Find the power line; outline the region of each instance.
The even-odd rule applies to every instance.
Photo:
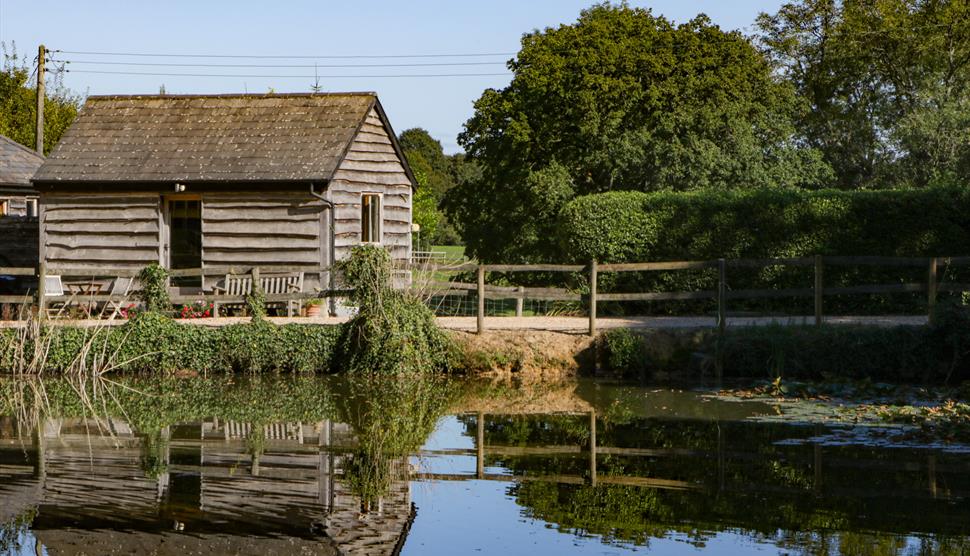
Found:
[[[226,54],[203,54],[193,53],[189,54],[159,53],[106,52],[57,50],[51,52],[80,55],[117,56],[140,57],[203,58],[267,59],[358,59],[433,58],[479,57],[502,56],[516,56],[516,52],[478,53],[411,54],[375,55],[248,55]]]
[[[295,78],[304,79],[369,78],[429,78],[509,76],[512,72],[496,73],[465,73],[433,74],[393,74],[371,75],[367,74],[359,75],[266,75],[240,74],[218,74],[143,72],[84,70],[65,69],[61,71],[72,73],[105,74],[118,75],[159,76],[182,77],[209,77],[232,78]]]
[[[171,67],[205,67],[228,68],[372,68],[395,67],[427,67],[505,65],[503,61],[483,62],[448,62],[414,63],[362,64],[297,64],[293,65],[285,64],[227,64],[205,63],[162,63],[140,62],[125,62],[82,60],[69,60],[51,60],[59,63],[97,65],[130,66]]]

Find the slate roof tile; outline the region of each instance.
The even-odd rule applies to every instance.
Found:
[[[0,134],[0,187],[7,191],[21,190],[28,193],[33,189],[30,182],[31,178],[44,161],[43,157],[34,151]]]
[[[326,94],[293,94],[202,96],[90,96],[74,123],[34,177],[35,182],[203,181],[208,180],[245,181],[330,180],[357,129],[377,100],[373,93],[330,93]]]

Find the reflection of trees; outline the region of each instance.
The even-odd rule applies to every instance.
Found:
[[[956,471],[966,464],[966,456],[942,456],[949,471],[929,478],[926,452],[872,447],[823,447],[819,453],[813,445],[778,445],[780,439],[805,439],[816,430],[779,423],[730,422],[726,423],[699,420],[635,419],[605,427],[597,432],[599,486],[572,482],[587,475],[588,455],[574,451],[582,439],[575,429],[583,417],[553,416],[488,417],[489,464],[506,466],[512,475],[539,479],[517,483],[509,490],[528,516],[546,521],[566,532],[601,535],[608,542],[648,544],[651,538],[663,538],[675,534],[700,545],[719,531],[739,531],[745,535],[807,553],[905,554],[899,539],[918,531],[927,534],[918,541],[933,549],[926,553],[958,553],[970,544],[970,507],[952,502],[970,490],[970,477]],[[666,490],[622,483],[625,478],[662,479],[697,486],[692,490]],[[541,446],[558,453],[522,454],[502,447]],[[928,484],[945,484],[952,494],[936,499],[937,488]],[[474,419],[464,419],[468,437],[475,434]]]
[[[169,442],[161,429],[154,429],[156,430],[145,431],[140,444],[140,456],[139,461],[141,469],[147,479],[156,480],[160,478],[168,469],[168,462],[167,453]]]
[[[28,531],[37,514],[37,508],[30,508],[7,522],[0,522],[0,554],[19,554],[25,547],[22,546],[22,540],[24,536]]]
[[[395,376],[371,374],[362,374],[348,377],[336,383],[337,391],[334,397],[338,421],[346,423],[354,429],[356,442],[345,468],[345,479],[352,492],[361,498],[363,510],[368,510],[370,505],[389,491],[393,477],[393,462],[403,460],[422,445],[434,430],[438,421],[454,399],[446,380],[438,377],[413,374]]]
[[[932,527],[945,521],[947,509],[939,507],[932,514],[913,523],[912,518],[929,509],[925,505],[902,517],[884,498],[864,505],[855,504],[842,505],[846,500],[815,500],[810,497],[777,496],[763,493],[741,494],[690,493],[655,490],[622,485],[570,485],[536,481],[516,484],[509,490],[528,517],[543,520],[568,533],[600,535],[605,541],[649,545],[651,538],[667,538],[677,533],[691,543],[701,546],[718,532],[729,531],[783,547],[795,553],[820,554],[900,555],[913,553],[926,554],[965,554],[970,548],[966,527],[936,535],[919,537],[917,543],[925,549],[911,552],[905,539],[911,527]],[[885,519],[874,516],[885,509],[888,515]],[[867,514],[874,519],[856,518]]]

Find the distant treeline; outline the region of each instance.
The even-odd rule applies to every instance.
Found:
[[[476,169],[444,194],[442,206],[467,243],[467,252],[486,262],[533,262],[559,260],[575,254],[560,241],[560,210],[577,197],[617,191],[656,192],[703,191],[712,198],[687,197],[683,202],[702,210],[720,232],[707,254],[725,256],[748,249],[744,237],[759,235],[744,215],[719,214],[724,190],[914,189],[965,182],[970,175],[970,5],[964,2],[889,0],[883,2],[795,0],[755,20],[752,35],[723,31],[703,15],[681,25],[626,4],[600,3],[582,12],[575,23],[525,33],[518,55],[508,64],[515,75],[506,89],[484,91],[458,140]],[[897,234],[892,219],[901,218],[903,233],[913,215],[901,208],[892,214],[857,213],[852,230],[866,223]],[[799,229],[804,245],[826,246],[854,256],[866,245],[822,242],[827,230]],[[905,244],[907,252],[922,254],[944,238],[929,239],[925,245]],[[835,207],[811,225],[831,226]],[[659,215],[648,218],[665,226],[678,225]],[[692,250],[663,254],[685,259]],[[653,211],[655,202],[640,208]],[[919,214],[934,220],[938,214]]]

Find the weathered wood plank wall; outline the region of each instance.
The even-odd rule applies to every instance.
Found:
[[[411,183],[395,151],[388,133],[377,112],[372,109],[350,147],[344,160],[338,168],[330,185],[331,198],[335,205],[335,242],[336,260],[348,257],[350,249],[361,242],[361,195],[365,193],[377,193],[382,195],[382,242],[390,251],[393,259],[408,260],[411,250],[411,214],[412,192]]]
[[[158,194],[113,193],[109,194],[50,194],[42,196],[40,204],[40,243],[41,255],[49,265],[61,265],[76,268],[98,268],[106,265],[138,268],[159,260],[159,222],[160,198]]]

